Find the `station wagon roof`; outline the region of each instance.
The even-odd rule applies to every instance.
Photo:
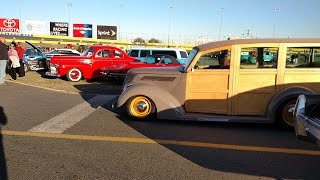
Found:
[[[204,44],[196,46],[193,48],[202,51],[224,46],[229,46],[239,44],[248,44],[267,43],[320,43],[320,38],[265,38],[261,39],[236,39],[232,40],[218,41]]]

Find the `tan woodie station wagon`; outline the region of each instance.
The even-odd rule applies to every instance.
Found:
[[[197,46],[193,48],[183,67],[173,68],[145,68],[133,69],[129,71],[124,82],[123,91],[113,106],[120,107],[125,107],[128,114],[136,118],[144,118],[154,115],[159,119],[208,121],[241,122],[271,123],[276,122],[285,127],[294,126],[292,114],[297,97],[301,94],[320,94],[320,39],[287,39],[243,39],[214,42]]]

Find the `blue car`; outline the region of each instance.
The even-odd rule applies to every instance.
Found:
[[[27,66],[25,66],[25,70],[26,72],[29,70],[35,70],[33,71],[47,69],[48,65],[47,67],[46,59],[47,59],[44,53],[38,48],[31,43],[26,41],[26,43],[30,45],[31,47],[26,49],[23,60]]]

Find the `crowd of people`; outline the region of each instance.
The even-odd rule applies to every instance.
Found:
[[[24,52],[25,54],[25,49],[22,43],[11,42],[9,46],[7,47],[6,43],[6,39],[2,37],[0,37],[0,85],[5,85],[5,82],[4,82],[6,74],[6,70],[9,69],[9,73],[12,78],[12,80],[16,80],[17,78],[17,74],[21,77],[25,76],[23,58]]]

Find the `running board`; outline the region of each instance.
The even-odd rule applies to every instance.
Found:
[[[265,117],[259,116],[234,116],[216,115],[201,114],[195,113],[187,113],[180,117],[179,119],[185,120],[196,121],[203,121],[222,122],[235,122],[254,123],[272,123],[272,120],[269,119]]]

